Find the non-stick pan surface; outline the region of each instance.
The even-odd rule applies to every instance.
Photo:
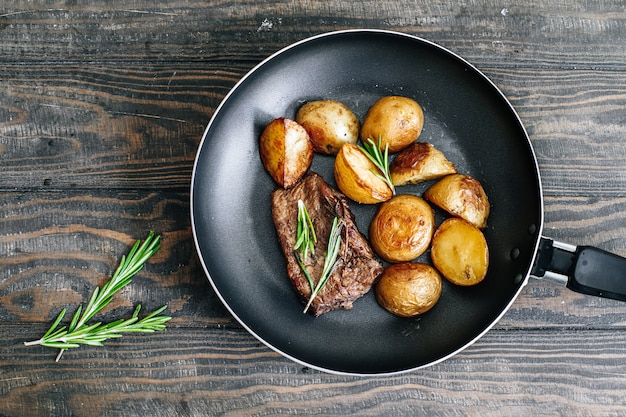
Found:
[[[202,264],[215,291],[233,316],[253,335],[274,350],[306,366],[334,373],[367,375],[399,373],[437,363],[468,346],[496,323],[526,283],[541,233],[543,217],[540,181],[533,151],[520,120],[501,92],[473,66],[444,48],[412,36],[385,31],[359,30],[329,33],[302,41],[275,53],[248,73],[224,99],[207,127],[197,155],[192,182],[191,205],[194,236]],[[395,317],[378,306],[372,291],[356,302],[351,311],[334,311],[316,318],[302,313],[302,307],[289,282],[271,218],[270,195],[276,186],[261,166],[257,141],[265,125],[277,117],[295,117],[296,110],[305,102],[317,99],[337,99],[348,105],[362,121],[371,103],[384,95],[402,95],[416,99],[423,107],[426,122],[420,140],[430,142],[444,152],[461,173],[471,174],[482,182],[493,206],[485,234],[490,248],[490,267],[485,281],[472,288],[456,287],[446,282],[439,302],[428,314],[412,319]],[[365,233],[377,206],[350,203],[361,231]],[[312,168],[334,186],[332,157],[315,155]],[[398,192],[420,195],[429,184],[399,188]],[[430,262],[427,253],[418,260]],[[438,222],[446,216],[437,211]]]

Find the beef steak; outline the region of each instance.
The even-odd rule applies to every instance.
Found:
[[[343,194],[326,183],[320,175],[311,172],[290,189],[276,189],[272,194],[272,215],[281,248],[287,260],[287,272],[290,280],[304,304],[309,300],[312,292],[308,281],[296,259],[294,251],[297,224],[298,200],[303,201],[311,218],[317,237],[314,253],[308,256],[305,266],[315,284],[321,275],[333,218],[337,217],[344,223],[339,254],[334,269],[325,285],[313,301],[309,309],[313,315],[318,316],[331,310],[352,308],[353,302],[368,292],[382,273],[384,266],[375,258],[369,243],[357,228],[346,198]]]

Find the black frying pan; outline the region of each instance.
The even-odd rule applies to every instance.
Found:
[[[589,265],[597,265],[595,256],[607,257],[599,263],[624,261],[600,251],[555,243],[542,237],[543,212],[541,186],[536,160],[529,139],[514,109],[496,86],[474,67],[446,49],[416,37],[387,31],[359,30],[330,33],[301,41],[274,54],[249,72],[224,99],[210,121],[197,154],[192,181],[191,210],[195,244],[212,286],[229,311],[248,331],[272,349],[304,365],[332,373],[367,375],[397,373],[432,365],[466,348],[492,327],[514,301],[531,274],[561,281],[577,290],[620,298],[624,291],[617,280],[608,279],[597,289],[587,281]],[[425,124],[420,140],[433,143],[463,172],[480,179],[493,205],[485,235],[490,249],[490,267],[486,279],[476,287],[462,288],[445,283],[439,303],[422,317],[411,319],[395,317],[378,306],[372,292],[357,301],[351,311],[334,311],[316,318],[305,314],[289,282],[271,218],[270,194],[276,186],[264,170],[258,153],[258,139],[265,125],[277,117],[295,117],[296,109],[308,100],[337,99],[348,105],[362,119],[372,102],[384,95],[401,95],[415,98],[424,108]],[[350,203],[361,231],[366,232],[377,206]],[[334,186],[332,157],[315,155],[312,168]],[[420,195],[429,184],[403,187],[398,192]],[[580,273],[571,271],[578,261]],[[418,260],[429,262],[427,253]]]

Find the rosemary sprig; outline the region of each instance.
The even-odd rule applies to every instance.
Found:
[[[389,146],[386,143],[384,151],[382,149],[381,136],[379,135],[377,144],[370,138],[363,142],[363,146],[358,146],[364,153],[374,164],[377,168],[379,172],[374,173],[377,177],[384,181],[391,189],[393,194],[395,195],[395,188],[391,180],[390,175],[388,151]]]
[[[338,257],[341,240],[341,231],[344,223],[336,217],[333,218],[326,253],[324,259],[324,265],[320,279],[316,286],[306,267],[305,263],[309,252],[314,253],[317,238],[312,221],[304,203],[302,200],[298,200],[298,206],[296,236],[296,243],[294,246],[294,255],[310,286],[311,290],[311,295],[305,307],[303,313],[307,312],[312,302],[319,293],[328,280]]]
[[[60,349],[55,361],[60,359],[65,350],[83,345],[101,346],[104,340],[121,337],[122,333],[137,332],[152,332],[166,329],[164,324],[172,318],[158,315],[168,307],[163,306],[139,321],[138,315],[142,305],[137,306],[131,318],[126,320],[121,319],[107,324],[99,322],[92,324],[86,324],[89,320],[111,302],[113,295],[129,284],[133,276],[140,271],[145,263],[159,248],[160,236],[154,236],[154,231],[150,233],[143,243],[138,240],[131,249],[127,256],[123,256],[118,267],[112,277],[101,289],[96,287],[85,308],[79,306],[75,312],[69,325],[57,329],[66,312],[65,308],[61,311],[52,325],[41,339],[23,343],[27,346],[38,345]]]
[[[336,263],[338,257],[341,241],[341,231],[343,227],[343,222],[334,216],[329,237],[328,244],[325,256],[323,270],[320,279],[314,289],[312,281],[304,269],[302,263],[301,265],[311,285],[312,293],[310,298],[304,309],[303,313],[307,312],[311,304],[328,280]]]
[[[312,290],[315,285],[305,266],[309,251],[314,253],[314,246],[317,241],[317,239],[312,221],[304,203],[302,200],[298,200],[297,224],[296,237],[296,243],[294,246],[294,255]]]
[[[317,239],[313,225],[309,214],[303,201],[298,199],[297,230],[296,243],[293,250],[299,250],[299,254],[302,262],[306,262],[308,256],[308,252],[314,252],[314,245],[317,241]]]

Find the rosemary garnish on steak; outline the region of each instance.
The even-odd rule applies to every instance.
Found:
[[[312,302],[319,293],[328,280],[339,255],[339,250],[341,242],[341,231],[344,223],[336,217],[334,217],[328,242],[328,245],[325,256],[322,274],[315,289],[312,285],[312,294],[303,312],[306,313]],[[310,279],[309,283],[313,283]]]
[[[311,219],[305,205],[302,200],[298,200],[297,229],[297,240],[293,250],[298,250],[298,254],[302,261],[302,262],[306,262],[309,251],[314,252],[314,245],[317,241],[317,239]]]
[[[331,274],[338,257],[341,243],[341,233],[343,226],[343,222],[334,216],[328,241],[327,249],[325,254],[323,270],[320,278],[316,286],[306,268],[305,263],[309,251],[314,252],[314,246],[317,240],[312,222],[305,205],[302,200],[298,200],[297,230],[296,243],[294,247],[295,257],[298,263],[309,283],[311,290],[311,295],[304,309],[303,313],[307,312],[312,302],[322,289],[328,280]]]

